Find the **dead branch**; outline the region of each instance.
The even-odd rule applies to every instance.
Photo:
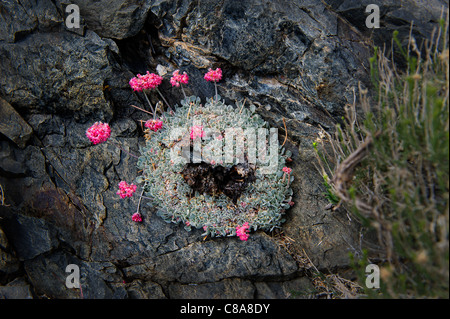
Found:
[[[373,143],[373,139],[372,136],[368,136],[359,146],[356,150],[352,153],[342,162],[336,167],[335,173],[331,181],[331,185],[332,184],[337,196],[342,200],[346,202],[350,202],[353,201],[356,206],[358,210],[366,214],[370,214],[373,209],[370,205],[358,198],[352,199],[348,192],[349,184],[353,178],[354,172],[355,167],[369,154],[369,151]],[[375,134],[375,138],[379,136],[382,132],[378,132]],[[334,208],[337,209],[339,205]]]

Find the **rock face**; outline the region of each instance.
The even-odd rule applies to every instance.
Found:
[[[56,114],[81,120],[91,117],[109,120],[112,116],[111,104],[105,99],[103,91],[106,78],[112,76],[111,68],[107,56],[111,42],[102,40],[96,33],[88,30],[83,38],[71,32],[45,33],[32,33],[16,43],[6,43],[1,46],[0,53],[3,57],[11,57],[8,63],[2,63],[1,69],[2,77],[0,84],[2,88],[0,94],[6,97],[7,101],[23,112],[35,114]],[[41,58],[44,51],[46,58]]]
[[[125,0],[109,1],[102,0],[93,2],[88,0],[76,0],[70,2],[79,6],[80,10],[80,14],[84,21],[88,29],[92,30],[102,37],[116,39],[124,39],[136,35],[143,27],[149,11],[152,1]]]
[[[280,118],[284,116],[306,123],[329,126],[333,123],[326,111],[341,113],[343,105],[353,99],[352,88],[356,86],[358,81],[366,82],[367,50],[358,34],[351,34],[351,38],[341,32],[340,21],[332,11],[326,9],[322,3],[315,1],[228,1],[219,4],[215,1],[201,1],[200,5],[196,7],[195,2],[183,1],[184,5],[179,5],[172,2],[163,2],[151,9],[161,24],[159,31],[162,46],[168,46],[172,57],[181,65],[193,64],[199,68],[206,68],[215,65],[225,65],[226,83],[224,96],[234,99],[242,99],[247,98],[252,102],[268,108]]]
[[[0,98],[0,132],[7,137],[12,141],[19,147],[24,148],[31,136],[33,131],[31,127],[15,110],[9,103]]]
[[[441,18],[445,18],[445,14],[443,14],[448,7],[448,3],[443,0],[420,1],[408,0],[399,1],[387,0],[377,2],[380,12],[380,29],[368,29],[365,23],[366,17],[360,14],[372,2],[368,0],[359,1],[349,0],[326,0],[325,2],[336,12],[348,21],[364,34],[372,36],[377,45],[390,44],[386,40],[392,36],[393,31],[398,31],[400,40],[406,43],[411,29],[411,23],[415,26],[412,30],[413,35],[419,43],[428,38],[436,27],[436,23]]]
[[[321,178],[313,164],[315,157],[311,145],[318,136],[319,126],[332,130],[348,103],[352,103],[359,81],[363,88],[369,86],[368,61],[371,40],[378,44],[388,40],[393,30],[399,30],[403,36],[413,17],[416,27],[414,35],[427,37],[439,15],[443,1],[380,1],[381,29],[366,30],[365,1],[233,1],[192,0],[168,1],[71,1],[80,7],[81,27],[78,31],[63,25],[67,14],[61,1],[9,1],[0,3],[0,186],[0,298],[286,298],[312,295],[314,288],[299,260],[306,258],[320,271],[340,271],[349,267],[349,253],[360,254],[365,239],[360,237],[360,226],[339,211],[328,212]],[[129,88],[128,81],[137,73],[160,71],[166,77],[160,89],[172,106],[180,102],[181,91],[170,86],[168,79],[174,68],[188,72],[191,79],[185,90],[204,99],[214,95],[214,86],[202,79],[209,67],[222,67],[225,77],[218,83],[219,94],[231,104],[239,101],[256,105],[258,113],[279,130],[282,144],[287,129],[286,147],[292,151],[294,205],[288,212],[281,233],[252,233],[247,243],[235,238],[204,239],[199,230],[188,232],[178,225],[166,224],[151,206],[141,205],[142,223],[134,223],[130,217],[136,210],[138,198],[121,199],[115,194],[120,180],[132,182],[137,175],[136,159],[126,153],[137,153],[144,142],[139,120],[147,119],[146,114],[128,106],[132,104],[145,108],[145,100]],[[107,143],[93,146],[84,135],[86,130],[94,121],[109,121],[114,136]],[[68,264],[79,265],[81,289],[70,289],[65,286]],[[149,97],[155,104],[160,98],[154,93]],[[121,150],[111,142],[121,145]]]

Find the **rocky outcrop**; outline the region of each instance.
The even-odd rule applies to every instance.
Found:
[[[365,20],[364,2],[344,1],[169,1],[72,1],[79,6],[82,20],[80,31],[65,27],[65,5],[58,1],[11,1],[0,3],[0,183],[4,199],[0,204],[0,298],[274,298],[307,297],[313,293],[313,287],[300,260],[308,259],[320,271],[339,271],[349,267],[349,253],[360,254],[366,238],[361,238],[360,227],[342,211],[328,212],[321,178],[313,164],[315,157],[311,146],[321,127],[331,129],[340,118],[347,103],[352,103],[358,86],[369,87],[368,58],[371,54],[370,42],[388,41],[390,31],[409,27],[408,14],[414,17],[418,34],[428,35],[441,3],[437,0],[426,6],[416,1],[404,1],[399,4],[381,1],[382,27],[378,30],[366,30],[360,22]],[[143,223],[132,222],[131,215],[136,211],[137,197],[122,200],[115,194],[120,180],[133,181],[137,175],[136,160],[123,151],[137,153],[144,142],[139,121],[147,115],[130,107],[130,103],[145,108],[145,100],[129,88],[128,80],[136,74],[159,70],[166,78],[160,89],[172,105],[180,102],[181,92],[166,81],[172,71],[179,68],[189,73],[190,81],[185,91],[204,100],[214,94],[214,87],[202,79],[208,67],[222,67],[225,77],[218,83],[219,94],[231,104],[239,101],[255,105],[259,114],[273,126],[279,128],[281,144],[287,131],[286,147],[292,151],[294,205],[288,212],[281,232],[252,234],[246,243],[236,238],[204,239],[200,230],[188,232],[178,225],[164,223],[148,200],[141,208]],[[110,122],[113,134],[109,143],[92,146],[85,136],[86,127],[98,120]],[[65,286],[67,264],[79,265],[82,289],[70,289]],[[149,96],[154,104],[160,100],[156,93]],[[122,151],[111,142],[122,145]]]

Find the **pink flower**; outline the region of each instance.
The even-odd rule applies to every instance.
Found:
[[[189,77],[186,72],[183,72],[182,76],[181,74],[181,78],[179,82],[183,84],[188,84]]]
[[[190,128],[190,138],[193,140],[197,138],[198,137],[203,137],[204,135],[203,126],[199,126],[195,125]]]
[[[129,81],[129,83],[133,90],[138,91],[146,90],[155,88],[161,84],[163,79],[162,77],[158,75],[153,73],[149,73],[149,70],[145,75],[137,74],[137,76],[133,78]]]
[[[179,87],[180,85],[180,83],[185,84],[189,83],[188,82],[189,78],[186,72],[183,72],[183,74],[179,74],[179,70],[177,70],[173,72],[173,75],[171,79],[170,78],[170,83],[174,86]]]
[[[289,201],[289,205],[292,206],[295,204],[293,201]]]
[[[211,67],[208,72],[205,74],[204,79],[208,81],[216,82],[221,80],[222,76],[222,70],[219,68],[215,69],[217,70],[212,70]]]
[[[135,222],[142,222],[142,215],[141,217],[140,213],[137,212],[132,215],[132,220]]]
[[[162,77],[158,75],[153,73],[149,73],[149,71],[147,71],[147,74],[141,77],[144,81],[144,86],[143,84],[144,89],[153,89],[160,85],[161,84],[163,79]]]
[[[236,235],[243,241],[247,241],[247,240],[249,236],[248,232],[249,228],[249,226],[248,221],[241,226],[237,226],[236,229]]]
[[[119,189],[116,194],[118,194],[122,199],[127,197],[131,197],[133,195],[137,188],[137,186],[133,184],[128,184],[127,182],[123,181],[122,180],[119,184]]]
[[[129,83],[131,87],[134,91],[138,91],[138,92],[143,90],[143,86],[144,82],[141,78],[137,77],[133,77],[129,82]],[[137,75],[140,76],[140,74]]]
[[[105,142],[111,135],[111,131],[110,126],[106,123],[99,122],[95,122],[91,127],[87,129],[86,134],[88,138],[94,145]]]
[[[163,127],[163,122],[161,120],[157,120],[153,119],[145,122],[145,127],[149,128],[150,130],[157,131]]]
[[[292,169],[287,167],[283,167],[282,171],[285,173],[290,174],[292,171]]]

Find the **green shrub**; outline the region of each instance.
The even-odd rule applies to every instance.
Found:
[[[342,127],[338,126],[334,136],[325,133],[331,143],[322,145],[320,150],[315,145],[322,175],[330,176],[327,192],[340,200],[338,205],[353,213],[368,230],[375,230],[378,237],[378,254],[371,250],[360,260],[355,259],[355,266],[363,288],[365,284],[365,265],[378,259],[381,272],[381,288],[375,291],[366,289],[370,297],[449,297],[449,254],[448,247],[449,199],[449,77],[448,21],[441,21],[440,27],[421,51],[411,37],[408,48],[400,48],[408,65],[402,72],[396,68],[396,64],[378,49],[370,60],[372,78],[374,82],[372,95],[360,89],[359,105],[354,104],[347,109],[345,123]],[[397,34],[394,33],[393,42],[398,45]]]

